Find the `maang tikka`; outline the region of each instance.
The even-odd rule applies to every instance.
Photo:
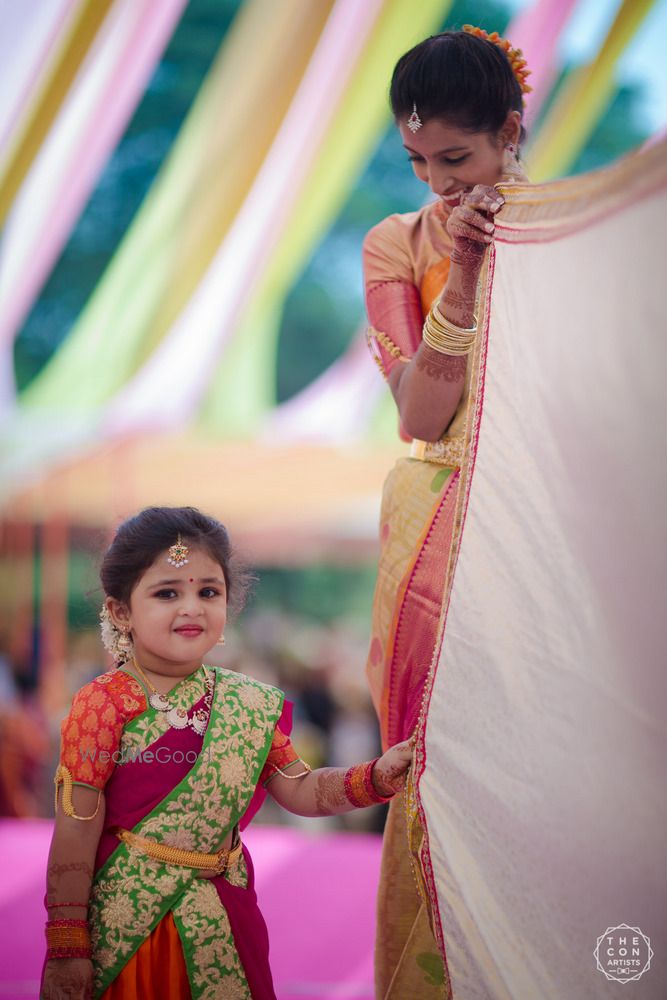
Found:
[[[413,110],[407,121],[407,126],[413,134],[422,127],[423,123],[417,112],[416,102],[413,102]]]
[[[171,546],[168,550],[167,562],[173,566],[179,568],[188,563],[189,548],[182,542],[180,533],[179,532],[176,543]]]

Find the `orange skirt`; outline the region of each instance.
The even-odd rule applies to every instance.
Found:
[[[147,997],[158,997],[162,1000],[191,1000],[191,993],[181,941],[171,912],[168,912],[128,962],[118,976],[102,995],[102,1000],[143,1000]]]

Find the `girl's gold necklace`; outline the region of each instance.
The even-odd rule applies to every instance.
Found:
[[[149,703],[155,710],[165,714],[166,719],[171,728],[182,729],[190,726],[198,735],[203,735],[206,730],[209,718],[213,692],[213,675],[207,670],[206,675],[206,693],[204,701],[204,708],[199,709],[190,717],[187,710],[180,708],[174,707],[167,697],[159,692],[147,677],[135,656],[132,660],[136,670],[150,690]]]

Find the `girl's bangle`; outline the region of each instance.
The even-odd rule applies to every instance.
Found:
[[[45,929],[47,945],[46,959],[75,958],[92,958],[92,950],[87,920],[71,919],[55,919],[47,921]]]

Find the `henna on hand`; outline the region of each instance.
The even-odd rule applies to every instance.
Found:
[[[86,862],[74,862],[65,864],[53,864],[48,867],[47,872],[47,895],[55,891],[60,881],[60,877],[69,872],[84,872],[92,881],[93,873],[93,868]],[[52,903],[56,900],[48,900]]]
[[[75,1000],[92,1000],[93,994],[93,969],[92,962],[87,959],[51,959],[46,964],[41,995],[44,1000],[61,1000],[65,997]]]
[[[315,792],[315,798],[317,814],[322,816],[335,814],[341,806],[347,805],[347,799],[344,788],[344,770],[337,768],[324,768],[319,770],[316,777]]]
[[[463,380],[466,374],[467,362],[466,356],[452,356],[437,351],[427,344],[423,344],[416,357],[415,363],[417,368],[436,381],[442,379],[451,383]]]

